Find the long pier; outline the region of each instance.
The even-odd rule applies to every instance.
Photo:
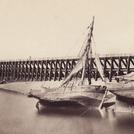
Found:
[[[68,75],[75,65],[77,63],[78,59],[76,58],[67,58],[63,59],[57,58],[58,59],[34,60],[27,60],[7,61],[1,61],[0,64],[0,81],[47,81],[54,80],[54,81],[58,80],[58,81],[63,79]],[[101,56],[100,59],[102,65],[104,70],[105,77],[107,77],[111,82],[112,78],[112,77],[121,75],[126,74],[132,72],[134,72],[134,56],[130,55],[132,56],[104,56],[106,57]],[[91,60],[92,65],[91,72],[91,77],[97,80],[100,76],[96,67],[96,65],[93,57]],[[88,78],[88,74],[87,72],[87,76]],[[81,74],[80,72],[79,75]]]

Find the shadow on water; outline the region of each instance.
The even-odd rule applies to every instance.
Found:
[[[71,116],[75,117],[73,116],[80,117],[88,117],[97,118],[101,118],[101,114],[98,110],[92,109],[92,110],[85,107],[69,107],[65,108],[67,107],[58,108],[54,107],[55,108],[49,107],[50,108],[46,107],[48,108],[43,108],[38,111],[37,112],[38,115],[43,116],[61,116],[59,117],[64,116],[64,117],[67,116]]]

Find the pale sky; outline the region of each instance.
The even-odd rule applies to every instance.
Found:
[[[78,53],[82,45],[82,41],[85,39],[84,34],[86,32],[86,28],[92,20],[92,16],[96,16],[95,17],[94,38],[96,46],[97,53],[104,54],[113,53],[111,54],[120,53],[134,53],[134,0],[0,0],[0,56],[0,60],[7,59],[25,59],[30,56],[33,58],[58,57],[73,56],[77,56]]]

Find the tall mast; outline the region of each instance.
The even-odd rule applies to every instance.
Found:
[[[88,34],[87,45],[86,46],[83,54],[85,54],[85,61],[83,67],[82,73],[81,84],[83,84],[85,75],[86,75],[86,69],[88,69],[88,81],[90,85],[91,83],[91,66],[92,62],[91,64],[92,60],[91,62],[92,56],[92,51],[91,42],[92,40],[91,39],[93,35],[93,31],[94,21],[94,16],[91,24],[90,31]],[[88,55],[89,56],[90,54],[90,63],[88,63],[89,59]]]

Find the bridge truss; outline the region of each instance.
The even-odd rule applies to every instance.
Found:
[[[47,81],[54,80],[54,81],[63,79],[68,75],[75,65],[77,63],[78,59],[48,59],[44,60],[28,60],[8,61],[1,61],[0,64],[0,81],[6,80],[7,81]],[[134,56],[115,56],[109,57],[111,56],[108,56],[104,57],[100,57],[100,60],[104,70],[105,78],[106,76],[109,80],[110,82],[112,79],[112,77],[121,75],[126,74],[132,72],[134,72]],[[94,61],[94,58],[91,59],[92,67],[91,73],[93,79],[97,80],[100,76],[97,70],[96,65]],[[81,72],[79,72],[78,76],[81,75]]]

